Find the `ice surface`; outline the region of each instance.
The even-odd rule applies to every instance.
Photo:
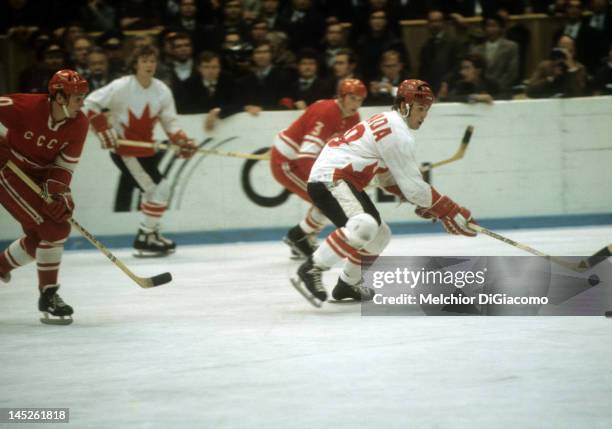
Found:
[[[176,255],[166,259],[133,259],[127,249],[115,252],[140,276],[172,271],[174,282],[151,290],[140,289],[96,251],[67,252],[64,258],[61,294],[75,309],[74,324],[67,327],[42,326],[38,320],[34,265],[14,272],[13,282],[0,286],[0,407],[70,407],[71,424],[56,427],[95,428],[472,428],[577,428],[612,427],[612,320],[601,317],[360,317],[360,305],[325,305],[320,311],[309,305],[287,282],[297,267],[281,242],[180,247]],[[519,255],[523,252],[484,236],[473,239],[436,235],[394,236],[385,255]],[[612,241],[612,227],[509,231],[508,236],[555,255],[591,254]],[[326,275],[326,283],[332,284],[337,270]]]

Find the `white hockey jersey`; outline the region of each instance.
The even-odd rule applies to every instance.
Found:
[[[371,183],[380,186],[387,187],[396,185],[407,200],[421,207],[430,207],[432,203],[432,193],[430,185],[424,181],[415,156],[416,149],[414,135],[397,111],[388,111],[374,116],[367,120],[361,122],[346,132],[343,136],[332,139],[324,148],[311,170],[309,182],[322,182],[327,183],[343,180],[349,182],[360,191]]]
[[[175,104],[171,91],[167,85],[154,77],[149,87],[144,88],[132,74],[114,80],[107,85],[92,92],[86,97],[84,110],[89,114],[99,112],[107,108],[110,112],[112,125],[120,138],[131,140],[152,142],[155,124],[159,120],[163,129],[169,136],[180,131],[177,119]]]

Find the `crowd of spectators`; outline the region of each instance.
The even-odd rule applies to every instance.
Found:
[[[612,93],[612,14],[607,0],[514,0],[105,0],[6,0],[0,4],[0,33],[29,46],[35,53],[36,61],[20,74],[20,92],[43,92],[52,73],[62,67],[74,68],[88,78],[93,90],[126,73],[124,58],[139,44],[154,44],[160,49],[157,77],[167,83],[173,91],[179,113],[210,113],[208,126],[213,127],[216,120],[241,111],[257,115],[261,110],[302,109],[317,99],[333,97],[339,80],[350,77],[362,79],[370,89],[366,105],[390,105],[395,87],[405,78],[416,77],[430,82],[440,101],[487,102],[510,98],[520,90],[530,97],[557,97]],[[532,36],[526,27],[511,22],[508,16],[531,12],[545,13],[564,18],[554,40],[555,48],[537,66],[532,76],[524,76],[526,51]],[[429,32],[428,40],[419,48],[418,69],[413,67],[400,31],[402,19],[426,19]],[[465,17],[482,16],[482,26],[475,31],[465,25]],[[131,30],[149,30],[139,35],[125,36]]]

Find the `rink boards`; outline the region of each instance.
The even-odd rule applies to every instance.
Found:
[[[561,217],[612,213],[612,200],[607,193],[612,182],[612,105],[610,96],[576,99],[497,102],[493,105],[434,104],[427,120],[417,135],[418,159],[423,162],[435,162],[450,157],[457,149],[466,126],[475,125],[475,131],[464,159],[434,170],[430,179],[436,187],[470,209],[479,219],[520,218],[539,216]],[[306,204],[294,196],[285,198],[280,187],[271,177],[267,160],[255,163],[246,175],[246,160],[201,154],[188,161],[174,160],[167,154],[160,162],[160,168],[166,172],[173,191],[169,211],[163,220],[165,231],[177,233],[261,229],[290,226],[303,216]],[[137,192],[124,192],[118,197],[119,172],[91,132],[73,182],[73,192],[77,207],[75,217],[96,235],[132,235],[139,219]],[[183,115],[179,119],[186,132],[205,148],[215,148],[227,151],[252,152],[270,146],[275,134],[299,116],[300,111],[265,112],[256,117],[241,113],[221,121],[213,132],[208,133],[203,130],[205,115]],[[410,205],[401,205],[373,190],[372,194],[385,220],[392,223],[418,221]],[[19,228],[4,211],[0,218],[0,240],[9,240],[18,236]],[[361,117],[368,117],[384,108],[361,108]],[[164,139],[163,132],[158,128],[157,137]]]

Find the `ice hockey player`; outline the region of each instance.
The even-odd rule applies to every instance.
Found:
[[[334,299],[370,300],[373,296],[373,290],[362,286],[361,265],[371,263],[389,243],[391,232],[364,189],[376,177],[376,184],[397,195],[402,199],[417,205],[416,213],[425,219],[439,219],[449,233],[470,236],[477,235],[468,226],[468,222],[474,222],[469,211],[435,189],[423,180],[415,155],[416,150],[414,133],[423,123],[434,100],[430,86],[422,80],[404,80],[400,85],[391,111],[383,112],[359,123],[343,135],[328,142],[315,163],[310,174],[307,189],[314,204],[337,227],[305,263],[300,266],[292,283],[313,305],[320,306],[327,298],[327,292],[322,282],[322,272],[329,269],[339,261],[344,260],[343,269],[332,293]]]
[[[79,160],[88,130],[88,121],[81,109],[88,90],[88,82],[73,70],[60,70],[53,75],[48,84],[48,94],[13,94],[0,97],[0,121],[7,129],[6,137],[0,139],[0,203],[22,226],[25,235],[14,242],[0,254],[0,281],[9,282],[12,270],[36,260],[37,264],[40,295],[38,306],[43,315],[41,322],[51,324],[68,324],[72,322],[73,308],[65,303],[57,292],[59,288],[58,275],[65,241],[69,235],[71,227],[69,222],[74,208],[70,187],[73,172]],[[7,161],[12,161],[38,184],[52,201],[47,203],[6,166]]]
[[[158,169],[155,154],[158,150],[153,137],[154,126],[158,120],[177,152],[177,157],[188,158],[192,156],[197,148],[193,142],[178,125],[174,99],[168,86],[154,77],[158,60],[158,52],[156,48],[147,45],[136,48],[129,62],[129,68],[134,73],[114,80],[107,85],[91,93],[85,100],[85,109],[103,148],[111,151],[110,157],[117,166],[143,193],[141,207],[143,217],[133,245],[137,256],[165,256],[175,251],[176,244],[160,234],[160,220],[167,208],[170,195],[170,186]],[[150,148],[134,147],[120,145],[118,139],[151,142]]]
[[[283,187],[297,195],[310,204],[312,204],[306,188],[308,177],[313,164],[327,141],[331,138],[342,134],[360,121],[358,110],[367,95],[367,89],[359,79],[347,79],[340,82],[337,89],[337,98],[320,100],[309,106],[304,113],[287,128],[279,133],[275,138],[271,153],[271,168],[273,176]],[[316,206],[311,206],[305,217],[300,223],[289,230],[284,240],[290,246],[295,257],[309,257],[315,249],[316,237],[328,221]]]

